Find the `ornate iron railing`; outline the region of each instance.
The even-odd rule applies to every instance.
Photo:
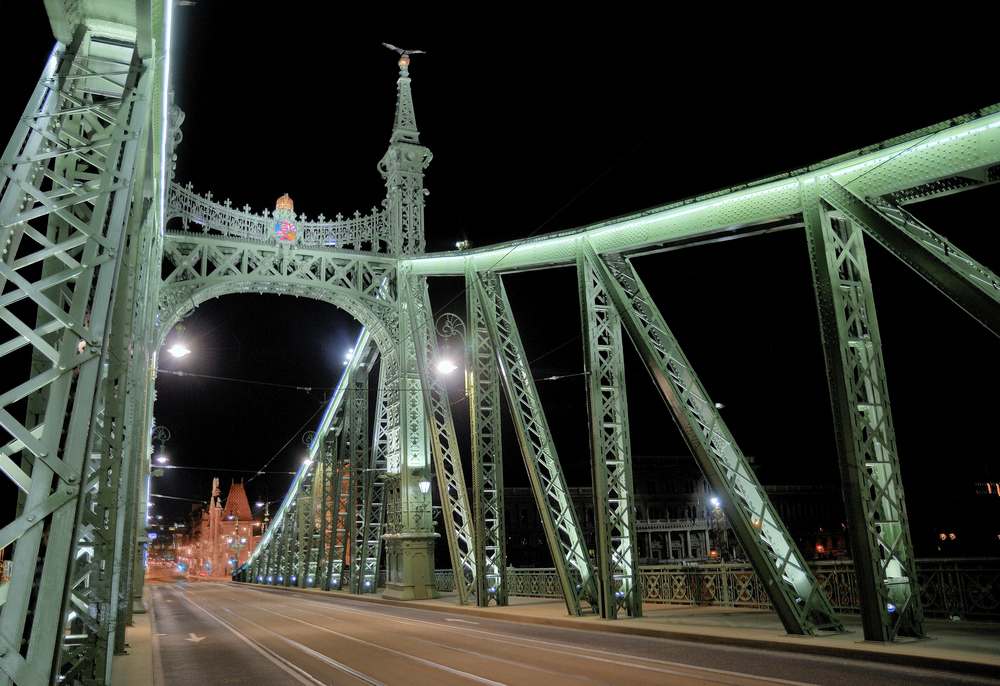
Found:
[[[720,564],[690,566],[674,565],[640,567],[640,579],[644,602],[762,608],[770,608],[771,604],[759,579],[749,564]],[[1000,620],[1000,559],[917,559],[918,585],[925,614],[929,616],[984,620]],[[814,562],[810,566],[837,612],[848,614],[859,612],[857,583],[852,561]],[[562,598],[554,569],[507,569],[510,596]]]
[[[181,218],[186,231],[199,230],[203,233],[259,241],[270,240],[274,235],[275,222],[270,211],[266,209],[255,215],[248,204],[241,209],[233,206],[229,199],[221,204],[213,201],[211,191],[203,197],[194,192],[190,183],[185,186],[171,183],[167,211],[168,219]],[[373,208],[370,215],[362,215],[356,211],[353,217],[344,217],[339,214],[333,219],[327,219],[322,215],[315,221],[309,221],[300,213],[295,223],[299,233],[298,245],[313,247],[324,246],[353,251],[386,254],[395,254],[385,212]]]

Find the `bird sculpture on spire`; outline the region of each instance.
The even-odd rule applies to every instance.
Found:
[[[383,42],[382,45],[392,50],[394,50],[400,54],[400,58],[398,62],[398,66],[408,66],[410,61],[409,59],[409,55],[414,54],[427,54],[422,50],[406,50],[391,44]]]

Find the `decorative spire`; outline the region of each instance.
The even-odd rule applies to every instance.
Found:
[[[430,150],[420,145],[408,75],[409,54],[422,51],[407,51],[385,44],[401,54],[399,61],[400,75],[397,81],[397,101],[395,122],[388,149],[377,167],[386,182],[387,194],[384,203],[391,233],[389,252],[396,254],[420,254],[424,249],[424,225],[423,208],[425,191],[423,187],[423,171],[429,164],[432,158]]]
[[[397,101],[395,121],[390,143],[405,142],[419,144],[419,134],[416,123],[414,110],[410,88],[410,79],[408,75],[409,58],[404,56],[399,59],[400,74],[397,84]]]

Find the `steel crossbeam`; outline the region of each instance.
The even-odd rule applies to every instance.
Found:
[[[612,619],[617,618],[619,610],[625,610],[629,616],[641,616],[643,599],[639,582],[633,481],[620,318],[592,264],[597,255],[581,250],[577,266],[586,366],[595,507],[597,516],[596,539],[596,556],[601,617]]]
[[[844,631],[829,602],[736,443],[649,294],[630,263],[620,253],[598,256],[589,247],[590,262],[605,291],[611,298],[624,325],[647,367],[707,480],[720,497],[728,520],[743,549],[767,584],[768,592],[787,632],[798,634],[814,634],[820,631]]]
[[[447,392],[439,375],[432,365],[439,357],[426,281],[423,277],[408,277],[401,293],[409,304],[408,311],[418,367],[424,388],[423,397],[432,436],[431,444],[444,519],[444,529],[449,548],[460,604],[467,604],[470,593],[475,593],[478,581],[472,513],[469,503],[467,489]]]
[[[474,280],[476,295],[486,313],[486,322],[517,433],[522,453],[555,566],[562,586],[569,615],[581,615],[581,601],[587,600],[595,611],[598,605],[596,582],[583,536],[541,404],[524,353],[523,347],[501,279],[494,273],[479,273]]]
[[[848,216],[830,208],[818,197],[823,187],[804,197],[806,226],[835,424],[842,482],[860,595],[865,640],[890,642],[898,635],[922,637],[924,633],[922,609],[916,587],[917,580],[882,355],[882,351],[862,231]]]
[[[1000,277],[957,247],[946,238],[932,230],[902,207],[892,202],[888,197],[864,200],[828,177],[820,183],[819,187],[822,198],[853,222],[861,226],[865,232],[996,335],[1000,336]]]
[[[470,270],[466,272],[467,321],[469,339],[466,343],[466,388],[470,401],[470,416],[474,489],[474,504],[477,576],[476,596],[478,606],[488,606],[491,600],[499,606],[508,605],[508,589],[506,569],[506,545],[499,379],[483,301],[478,298],[474,282],[476,274]]]

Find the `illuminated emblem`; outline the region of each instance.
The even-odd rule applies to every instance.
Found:
[[[294,223],[295,215],[291,198],[290,198],[287,193],[277,200],[274,214],[276,221],[274,229],[276,239],[281,242],[289,243],[295,241],[297,237],[297,228]]]
[[[295,226],[291,221],[278,220],[275,225],[275,235],[278,240],[284,242],[291,242],[295,240],[297,235],[297,231]]]

